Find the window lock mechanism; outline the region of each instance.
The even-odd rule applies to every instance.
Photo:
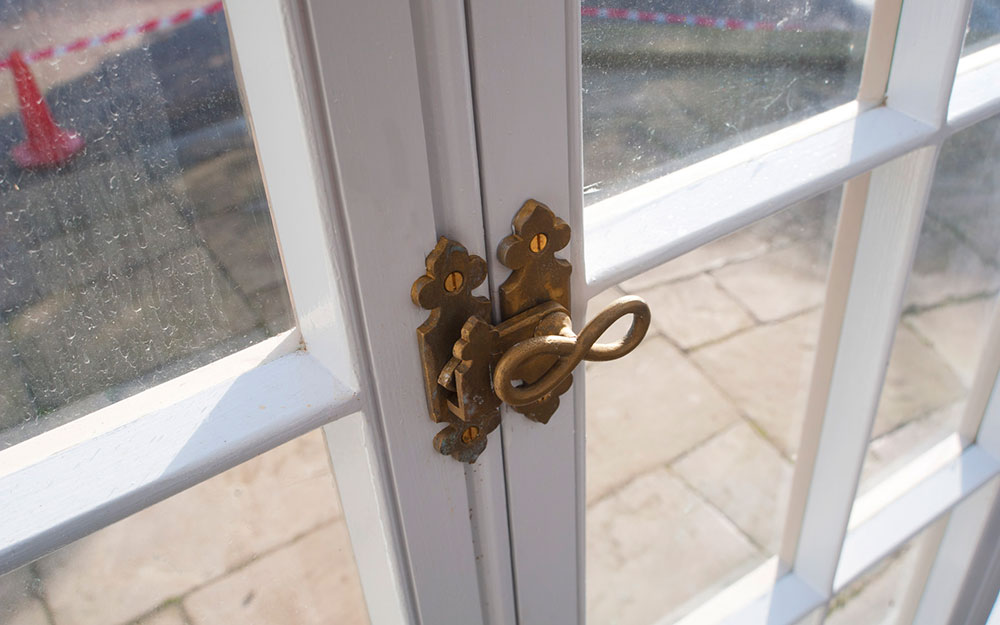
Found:
[[[413,303],[432,312],[417,332],[429,412],[432,421],[447,424],[433,439],[435,449],[460,461],[472,464],[485,449],[487,435],[500,424],[502,402],[535,422],[546,424],[559,406],[559,397],[572,386],[572,371],[582,360],[601,361],[617,359],[631,352],[643,340],[650,323],[650,309],[639,296],[620,297],[595,317],[578,335],[573,333],[570,315],[570,263],[554,255],[570,242],[570,227],[543,204],[529,199],[513,219],[513,233],[502,240],[497,251],[499,261],[513,271],[499,289],[501,323],[492,325],[490,299],[471,294],[486,278],[486,262],[455,241],[442,237],[426,259],[426,271],[411,287]],[[624,338],[614,344],[597,343],[597,339],[620,317],[633,314],[633,323]]]

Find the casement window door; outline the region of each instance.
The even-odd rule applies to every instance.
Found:
[[[965,40],[970,18],[990,14],[971,0],[884,0],[832,3],[825,14],[804,0],[769,8],[717,1],[704,16],[656,2],[611,6],[555,0],[381,1],[263,0],[224,6],[239,88],[294,316],[293,326],[226,355],[0,450],[0,571],[8,572],[312,430],[323,429],[372,623],[800,623],[829,622],[864,580],[910,553],[906,582],[894,595],[895,623],[984,623],[1000,587],[1000,407],[994,394],[1000,369],[1000,320],[992,304],[1000,283],[991,232],[1000,106],[1000,45]],[[501,323],[502,286],[512,272],[497,254],[519,210],[529,199],[545,204],[572,232],[558,256],[572,265],[566,310],[576,331],[619,294],[644,296],[652,311],[652,328],[642,344],[619,362],[580,365],[546,424],[505,406],[474,463],[436,450],[425,366],[416,332],[429,316],[410,296],[441,236],[485,260],[481,284],[471,293],[493,302],[485,321]],[[961,252],[937,253],[946,238]]]

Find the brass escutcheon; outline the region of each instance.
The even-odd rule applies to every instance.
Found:
[[[441,453],[472,464],[486,447],[488,433],[500,425],[502,402],[534,421],[546,424],[559,406],[559,397],[571,387],[573,369],[583,360],[611,360],[629,354],[645,336],[650,322],[650,308],[638,297],[622,297],[599,314],[578,335],[573,332],[569,313],[571,264],[554,255],[570,243],[570,227],[543,204],[529,199],[513,219],[513,233],[502,240],[497,251],[498,260],[512,272],[499,289],[500,324],[491,324],[489,300],[471,293],[486,277],[486,261],[443,236],[426,260],[426,273],[415,281],[410,293],[414,303],[432,312],[417,332],[431,420],[447,425],[434,437],[434,447]],[[634,320],[626,336],[615,344],[596,343],[600,337],[616,320],[630,314]]]

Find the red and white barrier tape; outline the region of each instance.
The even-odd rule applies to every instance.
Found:
[[[223,2],[219,0],[205,6],[182,11],[170,16],[152,19],[140,24],[117,29],[99,36],[80,38],[67,44],[47,47],[24,55],[25,60],[30,63],[53,58],[58,58],[74,52],[92,48],[131,37],[164,30],[183,24],[201,19],[223,10]],[[9,62],[5,59],[0,62],[0,70],[9,67]]]
[[[700,15],[688,15],[615,8],[583,7],[581,11],[583,17],[590,17],[631,21],[681,25],[716,29],[720,30],[767,31],[798,31],[803,29],[801,24],[783,21],[779,22],[745,20],[722,17],[715,17]]]
[[[701,27],[721,30],[768,31],[797,31],[803,29],[801,23],[757,21],[698,15],[688,15],[615,8],[582,7],[581,14],[585,17]],[[25,60],[30,63],[64,56],[70,53],[92,48],[131,37],[164,30],[203,18],[223,10],[223,2],[220,0],[199,8],[184,10],[168,17],[151,19],[141,24],[120,28],[99,36],[80,38],[66,44],[44,48],[24,55]],[[0,71],[10,66],[8,60],[0,60]]]

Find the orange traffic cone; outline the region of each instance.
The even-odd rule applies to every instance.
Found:
[[[50,110],[20,52],[15,51],[10,54],[9,63],[13,73],[18,94],[21,114],[27,140],[13,148],[11,154],[15,162],[22,168],[46,167],[58,165],[68,160],[83,148],[85,142],[79,134],[61,129],[56,125]]]

